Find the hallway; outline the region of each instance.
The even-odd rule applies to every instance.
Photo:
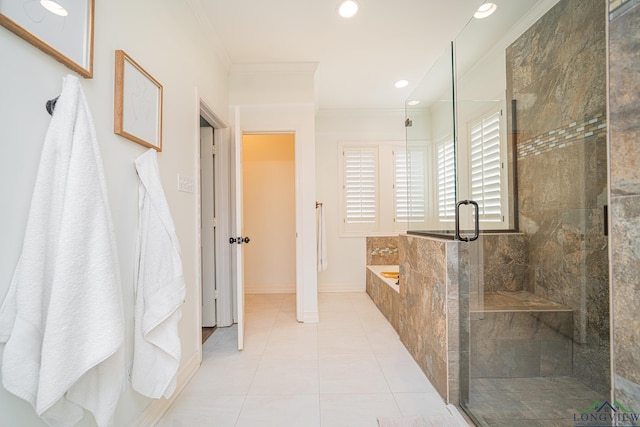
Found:
[[[189,426],[300,427],[376,427],[378,417],[391,418],[429,416],[440,426],[466,425],[462,419],[451,416],[445,404],[399,340],[396,333],[365,293],[327,293],[319,295],[320,324],[302,324],[295,321],[295,294],[246,295],[246,334],[245,349],[241,352],[236,350],[237,333],[235,327],[217,330],[203,345],[203,359],[201,367],[157,425],[161,427],[185,427]]]

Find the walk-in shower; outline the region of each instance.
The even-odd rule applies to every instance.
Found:
[[[459,240],[458,260],[460,333],[459,352],[460,404],[479,425],[577,425],[574,416],[592,410],[593,403],[609,401],[610,379],[609,342],[609,292],[607,234],[607,163],[605,2],[598,0],[500,0],[492,17],[470,21],[407,100],[407,163],[409,175],[410,234]]]

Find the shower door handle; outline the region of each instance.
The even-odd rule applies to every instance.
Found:
[[[479,206],[476,201],[468,200],[463,200],[456,203],[455,212],[455,239],[460,241],[469,242],[477,240],[479,237]],[[471,204],[475,209],[474,234],[472,237],[462,237],[460,233],[460,218],[459,211],[461,205],[468,205]]]

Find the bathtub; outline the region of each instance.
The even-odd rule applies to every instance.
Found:
[[[379,277],[382,281],[386,283],[394,290],[399,293],[399,287],[397,279],[389,278],[383,276],[382,272],[390,272],[399,273],[399,265],[368,265],[367,268],[374,274]]]
[[[384,277],[381,272],[399,272],[399,265],[368,265],[366,272],[366,291],[378,308],[391,324],[396,331],[399,331],[400,296],[399,287],[396,283],[398,280]]]

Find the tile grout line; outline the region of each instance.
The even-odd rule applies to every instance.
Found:
[[[276,318],[271,325],[269,331],[265,344],[260,353],[258,359],[255,370],[252,377],[246,392],[243,397],[243,402],[235,422],[233,426],[237,426],[239,422],[245,408],[246,402],[255,380],[257,373],[265,354],[266,348],[271,337],[278,317],[276,314]],[[280,308],[284,302],[282,298],[278,307],[278,314],[280,314]],[[244,334],[244,338],[246,339],[246,334]],[[246,325],[245,323],[245,333],[246,331]],[[245,314],[246,316],[246,309]]]

